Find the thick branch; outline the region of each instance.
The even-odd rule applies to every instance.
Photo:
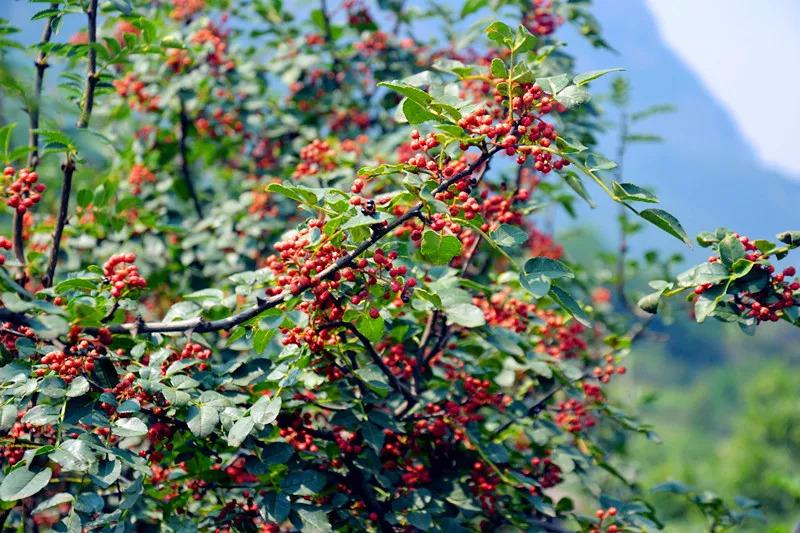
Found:
[[[53,242],[50,254],[46,273],[42,281],[44,287],[51,287],[54,278],[61,246],[61,242],[63,231],[67,221],[70,196],[73,175],[75,170],[75,164],[70,156],[62,167],[64,178],[62,184],[59,211],[53,236]]]
[[[186,110],[185,103],[182,97],[180,99],[180,112],[179,117],[180,121],[179,140],[180,164],[181,175],[192,201],[197,216],[202,219],[203,215],[202,206],[193,183],[190,171],[187,141],[190,122]]]
[[[210,321],[201,317],[171,322],[145,322],[141,320],[123,324],[110,325],[109,329],[115,333],[129,332],[134,333],[159,333],[192,331],[200,333],[230,329],[255,317],[267,310],[273,308],[302,293],[345,267],[397,227],[421,214],[424,204],[421,202],[416,204],[405,213],[389,222],[387,226],[373,233],[371,237],[360,244],[349,253],[314,276],[309,283],[302,285],[296,294],[288,290],[269,298],[258,300],[257,304],[226,318]],[[434,189],[433,194],[442,191],[470,174],[502,149],[497,147],[483,153],[473,164],[444,182]]]

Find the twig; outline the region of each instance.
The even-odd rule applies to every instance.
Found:
[[[198,218],[203,218],[203,210],[190,173],[187,141],[190,122],[187,113],[184,98],[179,98],[180,103],[179,122],[180,122],[179,137],[180,168],[182,177],[191,199]]]
[[[335,321],[323,325],[320,329],[329,329],[341,327],[345,328],[351,332],[359,341],[364,347],[372,360],[388,378],[392,387],[398,392],[400,392],[409,403],[416,403],[416,399],[385,363],[382,358],[377,352],[369,339],[368,339],[359,331],[355,325],[350,322],[340,321]]]

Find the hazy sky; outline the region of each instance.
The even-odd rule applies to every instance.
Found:
[[[750,0],[645,0],[655,17],[663,38],[688,65],[731,114],[744,135],[752,144],[755,151],[764,162],[800,179],[800,149],[800,98],[797,94],[800,80],[800,0],[772,0],[757,2]]]

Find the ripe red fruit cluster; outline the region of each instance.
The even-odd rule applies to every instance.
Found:
[[[192,42],[195,44],[205,45],[209,50],[206,57],[206,61],[215,75],[219,75],[235,68],[235,63],[231,58],[227,56],[228,40],[231,31],[222,28],[222,26],[209,21],[205,27],[199,29],[192,37]],[[223,24],[227,18],[223,17]]]
[[[4,236],[0,236],[0,249],[11,250],[13,246],[12,241]],[[0,267],[5,263],[6,258],[4,255],[0,254]]]
[[[319,450],[318,446],[314,443],[311,433],[312,415],[309,413],[305,413],[300,416],[293,417],[286,425],[281,425],[279,432],[280,436],[296,449],[302,451],[307,451],[315,453]]]
[[[608,383],[613,375],[617,374],[621,375],[626,373],[626,367],[622,366],[615,366],[615,361],[613,355],[607,355],[605,358],[605,366],[597,366],[594,368],[592,373],[594,377],[598,379],[603,383]]]
[[[32,340],[36,338],[35,332],[30,327],[18,325],[11,322],[4,322],[2,325],[2,332],[0,332],[0,342],[10,354],[17,354],[16,342],[21,337],[25,337]]]
[[[328,142],[318,139],[314,139],[311,143],[301,149],[300,154],[301,162],[297,165],[293,174],[293,178],[298,178],[315,175],[321,172],[325,172],[330,171],[336,168],[335,157],[336,153],[331,147]]]
[[[597,524],[589,530],[589,533],[618,533],[620,530],[619,526],[615,523],[615,518],[619,511],[614,507],[610,507],[607,509],[599,509],[595,512],[595,516],[597,519]]]
[[[96,359],[107,353],[106,346],[92,339],[84,338],[73,344],[69,345],[62,350],[52,351],[42,357],[40,361],[47,368],[36,368],[36,375],[43,376],[49,372],[53,372],[61,377],[65,382],[70,383],[77,375],[90,374],[94,369]]]
[[[24,168],[17,172],[12,166],[6,166],[3,171],[4,180],[12,177],[16,174],[17,178],[6,187],[6,204],[20,214],[23,214],[41,200],[41,194],[47,187],[43,184],[38,182],[38,174],[34,171]]]
[[[574,397],[559,403],[558,412],[554,419],[557,424],[566,430],[573,433],[578,433],[586,429],[593,427],[596,423],[596,419],[589,413],[585,404]]]
[[[138,288],[143,288],[147,286],[147,282],[140,274],[137,266],[133,264],[137,256],[133,253],[124,253],[111,256],[106,262],[103,267],[103,271],[108,283],[112,284],[111,291],[112,297],[119,298],[124,292]]]
[[[153,183],[156,181],[156,177],[146,166],[139,164],[135,164],[131,169],[128,179],[130,186],[131,184],[132,193],[137,195],[141,193],[142,184],[147,183]]]
[[[753,272],[760,271],[767,274],[768,280],[761,289],[752,291],[742,291],[735,296],[735,305],[741,315],[752,318],[759,322],[766,321],[777,322],[783,316],[784,310],[793,307],[800,306],[800,281],[790,279],[796,275],[797,271],[794,266],[787,267],[778,272],[772,264],[759,264],[753,266]],[[753,240],[735,233],[733,234],[745,248],[745,258],[749,261],[758,261],[764,257]],[[693,293],[699,296],[712,287],[713,283],[696,286]],[[720,257],[715,255],[708,258],[709,263],[721,263]]]
[[[158,110],[160,105],[160,99],[158,95],[152,95],[147,91],[145,82],[139,80],[134,73],[128,73],[122,78],[113,81],[113,85],[118,95],[128,99],[128,104],[131,109],[141,111],[153,112]]]
[[[526,16],[523,23],[533,34],[543,36],[549,35],[555,32],[558,27],[563,24],[563,18],[555,13],[552,0],[533,0],[533,9]]]
[[[26,442],[30,442],[34,441],[41,442],[42,445],[56,443],[57,433],[55,429],[52,425],[38,426],[28,423],[23,423],[20,421],[27,411],[23,410],[17,413],[17,420],[7,432],[7,440],[11,440],[12,444],[7,444],[0,446],[0,453],[5,461],[9,466],[13,466],[23,459],[26,448],[25,446],[15,446],[13,442],[19,439]]]

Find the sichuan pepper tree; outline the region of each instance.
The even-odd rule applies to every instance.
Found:
[[[72,0],[47,4],[30,21],[43,27],[40,43],[19,47],[4,22],[4,125],[0,135],[9,233],[3,237],[2,300],[2,524],[72,530],[472,530],[499,527],[552,531],[624,531],[661,527],[604,447],[609,430],[649,431],[607,401],[606,384],[621,372],[640,320],[621,320],[593,273],[566,258],[560,245],[536,224],[536,214],[549,204],[571,210],[574,200],[592,202],[591,187],[622,205],[631,214],[687,242],[685,231],[645,188],[611,179],[615,164],[592,150],[600,123],[587,86],[609,70],[578,74],[552,33],[569,21],[597,46],[605,46],[586,3],[469,1],[459,9],[385,2],[377,8],[353,1],[295,11],[277,1],[223,2],[183,0],[168,2]],[[600,493],[600,473],[616,478],[619,498]],[[761,266],[769,254],[733,258],[733,270],[741,259]],[[684,286],[662,282],[658,296]],[[490,10],[505,22],[477,20]],[[464,17],[477,21],[468,30],[458,23]],[[85,28],[66,36],[67,25]]]

